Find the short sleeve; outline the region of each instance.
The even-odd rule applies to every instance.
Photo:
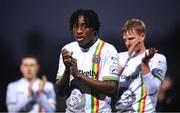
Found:
[[[122,66],[125,64],[126,60],[129,56],[127,52],[122,52],[118,54],[119,61],[119,65]]]
[[[119,63],[118,55],[116,50],[113,46],[109,46],[105,53],[106,54],[102,54],[105,56],[100,56],[104,58],[103,61],[104,59],[101,69],[101,74],[102,80],[113,80],[118,81],[118,61]]]
[[[40,95],[41,101],[42,104],[45,110],[45,111],[50,112],[51,112],[55,111],[56,107],[56,97],[54,87],[52,83],[48,82],[47,82],[45,86],[44,93],[43,93]]]
[[[167,63],[166,59],[164,55],[156,54],[158,55],[154,58],[152,64],[153,62],[152,66],[151,71],[154,76],[155,77],[161,81],[161,83],[164,79],[167,69]]]
[[[65,67],[64,62],[63,64],[62,54],[60,54],[59,63],[57,75],[56,79],[58,80],[58,79],[62,77],[63,73],[64,73]]]
[[[7,88],[6,99],[7,106],[9,104],[15,104],[16,102],[16,95],[15,97],[16,93],[15,87],[12,87],[14,86],[10,83]]]
[[[19,86],[18,84],[10,83],[8,86],[6,96],[6,102],[8,110],[8,112],[16,112],[23,108],[30,100],[27,95],[20,96],[22,97],[20,98],[16,98],[22,94],[17,92],[17,87]]]

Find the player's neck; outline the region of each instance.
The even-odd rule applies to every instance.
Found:
[[[145,46],[143,44],[142,47],[137,51],[136,52],[136,56],[141,54],[145,52],[146,50]]]
[[[143,45],[140,51],[139,50],[139,54],[141,54],[145,52],[146,50],[145,46]]]
[[[94,36],[95,37],[84,46],[80,48],[86,49],[90,48],[97,40],[98,38]]]
[[[25,78],[27,81],[32,82],[30,81],[35,81],[36,77],[32,77],[34,78]]]

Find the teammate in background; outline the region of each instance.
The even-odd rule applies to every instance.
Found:
[[[79,9],[73,13],[70,19],[70,30],[75,38],[76,41],[73,42],[64,46],[62,50],[60,55],[59,68],[57,75],[57,80],[56,87],[59,95],[66,95],[67,97],[66,103],[67,107],[66,112],[77,112],[75,113],[84,112],[92,113],[97,112],[104,112],[108,113],[112,111],[110,106],[111,100],[110,95],[116,92],[118,84],[118,55],[116,49],[111,45],[101,40],[98,35],[100,24],[97,14],[94,11],[90,10]]]
[[[126,21],[122,29],[123,38],[126,46],[128,49],[128,51],[119,53],[119,71],[120,75],[119,82],[119,87],[118,100],[116,104],[116,111],[119,112],[155,112],[156,105],[157,101],[157,97],[160,87],[165,75],[167,68],[166,59],[164,55],[157,53],[157,50],[154,48],[146,49],[144,43],[146,33],[146,29],[145,25],[143,21],[138,19],[131,19]]]
[[[173,102],[173,98],[176,97],[172,94],[176,92],[173,91],[173,81],[170,75],[171,74],[166,74],[166,75],[162,84],[160,88],[160,90],[158,94],[157,102],[156,111],[159,112],[164,112],[170,110],[170,108]]]
[[[42,77],[42,80],[37,78],[37,74],[39,70],[39,64],[38,59],[34,56],[30,55],[26,55],[28,56],[23,57],[21,62],[20,69],[23,75],[23,78],[14,82],[10,83],[8,86],[6,98],[6,102],[8,110],[8,112],[14,112],[12,113],[21,112],[42,112],[40,113],[54,112],[55,110],[55,106],[56,102],[54,87],[52,83],[48,82],[45,76]]]

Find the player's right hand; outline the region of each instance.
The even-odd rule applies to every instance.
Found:
[[[71,67],[70,62],[72,59],[72,52],[70,52],[66,49],[62,49],[61,54],[62,54],[63,62],[67,70],[70,70],[70,65]]]
[[[135,56],[136,52],[139,48],[141,42],[142,41],[138,40],[129,48],[128,52],[129,56],[132,56],[130,57]]]

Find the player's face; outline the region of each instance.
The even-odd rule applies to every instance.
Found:
[[[143,33],[139,35],[140,34],[137,34],[135,30],[131,30],[127,31],[127,32],[123,34],[123,39],[125,43],[125,44],[128,49],[134,45],[132,44],[134,44],[138,41],[140,41],[140,43],[138,47],[140,49],[143,47],[144,43],[144,38],[145,38]]]
[[[32,58],[24,58],[22,61],[20,68],[22,73],[25,78],[29,80],[35,78],[39,70],[39,66],[36,60]]]
[[[91,27],[90,29],[85,22],[84,16],[79,16],[78,20],[78,24],[74,24],[73,29],[73,34],[75,38],[75,39],[81,47],[86,48],[88,48],[88,45],[89,47],[95,38],[94,31]]]

